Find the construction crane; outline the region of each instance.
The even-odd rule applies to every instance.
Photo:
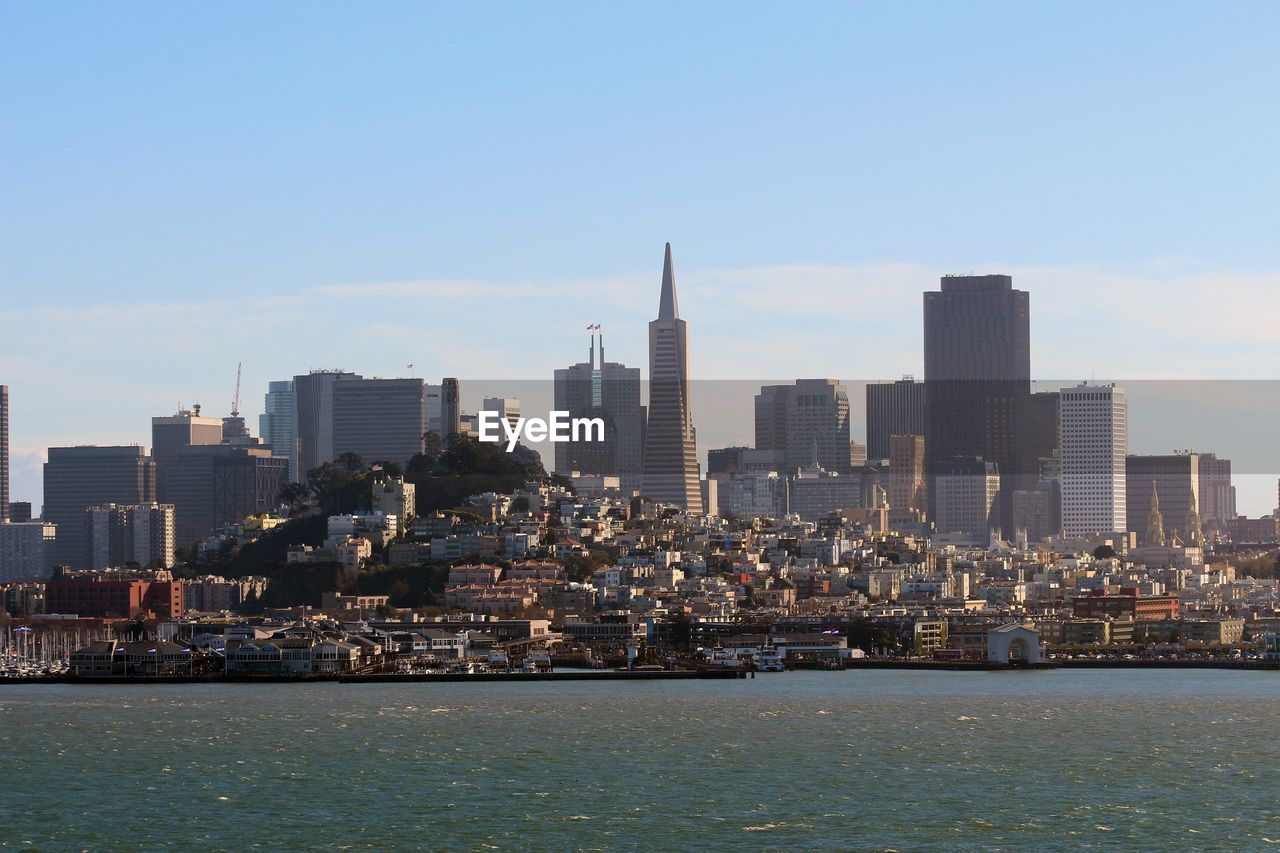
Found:
[[[232,417],[239,417],[240,396],[241,376],[242,362],[237,365],[237,373],[235,387],[235,392],[230,413]]]

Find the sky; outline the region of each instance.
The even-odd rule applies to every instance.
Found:
[[[14,498],[40,501],[40,463],[48,445],[149,442],[149,418],[198,401],[210,415],[230,408],[237,363],[244,362],[243,409],[254,422],[267,381],[326,366],[374,375],[483,380],[538,379],[584,355],[586,324],[603,324],[611,359],[643,367],[666,241],[672,242],[694,378],[747,380],[815,376],[867,379],[922,373],[921,294],[947,272],[1006,272],[1032,296],[1033,373],[1042,378],[1264,380],[1280,378],[1280,217],[1278,4],[1130,3],[338,3],[277,1],[269,4],[0,4],[0,382],[11,385]],[[1255,515],[1275,508],[1275,471],[1264,474],[1241,507]]]

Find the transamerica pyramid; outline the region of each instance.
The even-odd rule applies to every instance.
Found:
[[[649,368],[650,388],[643,472],[642,494],[654,502],[673,504],[695,515],[703,512],[695,438],[688,393],[688,344],[686,323],[679,316],[674,277],[671,244],[666,243],[658,318],[649,323]]]

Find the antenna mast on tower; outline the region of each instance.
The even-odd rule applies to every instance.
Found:
[[[230,413],[232,417],[239,417],[240,396],[241,376],[242,362],[237,364],[237,372],[235,388],[235,392]]]

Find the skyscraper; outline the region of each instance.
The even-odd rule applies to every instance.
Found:
[[[296,480],[303,482],[311,470],[335,459],[333,436],[333,403],[335,383],[342,380],[361,379],[359,375],[338,370],[314,370],[308,374],[295,376],[293,382],[296,405],[297,452],[297,468],[293,475]]]
[[[174,507],[176,544],[185,547],[209,535],[214,529],[275,509],[281,488],[286,481],[287,460],[273,456],[267,448],[259,446],[205,445],[180,448],[173,463],[170,478],[169,501]]]
[[[1228,522],[1236,517],[1236,499],[1235,488],[1232,483],[1232,460],[1217,457],[1215,453],[1199,454],[1199,513],[1203,521],[1216,521],[1218,529],[1225,529]]]
[[[264,400],[264,410],[259,419],[259,433],[263,440],[270,448],[273,456],[289,460],[288,477],[294,480],[299,480],[296,451],[297,435],[297,422],[296,399],[293,380],[270,381]]]
[[[90,559],[86,509],[90,507],[111,503],[126,504],[149,504],[155,501],[156,483],[154,463],[141,446],[110,446],[50,447],[44,469],[44,520],[57,525],[54,558],[58,565],[86,568]]]
[[[1026,438],[1025,473],[1035,472],[1040,460],[1053,457],[1060,449],[1061,400],[1059,391],[1043,391],[1031,394],[1030,405],[1031,418]]]
[[[1127,494],[1126,459],[1128,452],[1127,400],[1124,390],[1111,385],[1100,386],[1084,383],[1060,392],[1060,432],[1061,454],[1060,470],[1061,508],[1063,532],[1071,538],[1106,533],[1124,532],[1127,527]]]
[[[927,411],[925,446],[930,477],[937,476],[938,465],[948,460],[980,458],[997,464],[1002,497],[999,510],[1003,527],[1012,525],[1012,491],[1036,474],[1028,452],[1031,415],[1029,293],[1014,289],[1009,275],[944,276],[940,290],[924,293],[924,352]],[[935,501],[937,489],[930,489],[930,501]]]
[[[599,337],[599,354],[597,363],[596,338],[593,334],[587,362],[554,371],[554,409],[569,412],[570,417],[600,418],[605,424],[604,441],[579,441],[561,442],[554,445],[554,465],[557,472],[565,475],[574,470],[587,474],[619,477],[621,493],[629,496],[642,487],[645,420],[645,409],[641,402],[641,373],[639,369],[605,361],[602,333]]]
[[[352,379],[336,383],[333,390],[333,445],[334,459],[349,453],[357,454],[367,465],[374,462],[395,462],[404,464],[423,450],[424,418],[424,380],[411,378],[407,379]]]
[[[10,457],[9,434],[9,389],[7,385],[0,385],[0,522],[8,520],[10,511]]]
[[[686,322],[679,317],[674,277],[671,246],[666,244],[658,317],[649,324],[650,377],[650,395],[645,442],[642,492],[651,500],[675,505],[693,514],[703,512],[696,449],[696,442],[690,407],[688,380],[688,339]]]
[[[179,448],[202,445],[216,445],[223,442],[223,422],[216,418],[201,417],[198,405],[191,410],[179,410],[173,416],[152,417],[152,458],[155,463],[156,491],[157,501],[169,502],[169,479]]]
[[[846,387],[833,379],[801,379],[790,385],[763,386],[755,399],[755,449],[782,452],[784,471],[789,472],[816,464],[829,471],[847,473],[851,471],[849,404]]]
[[[895,435],[924,435],[926,430],[926,404],[924,383],[908,376],[894,382],[868,383],[865,390],[866,406],[867,456],[868,460],[881,460],[891,457],[891,437]]]

